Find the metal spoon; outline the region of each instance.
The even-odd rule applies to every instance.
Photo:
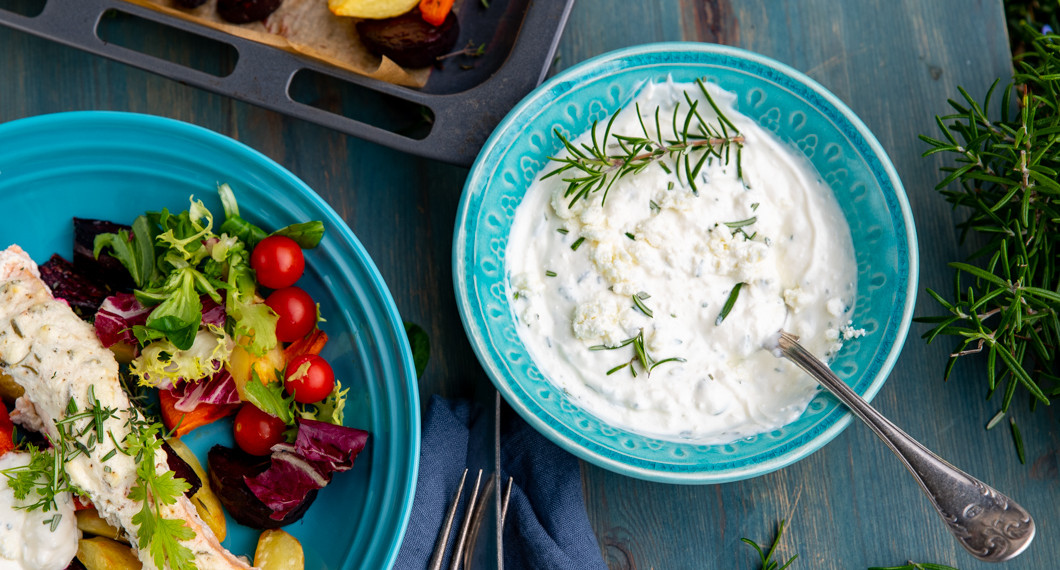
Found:
[[[901,430],[879,413],[842,381],[822,362],[797,343],[797,336],[781,331],[778,344],[780,354],[793,362],[813,377],[867,424],[891,449],[902,461],[915,478],[951,532],[974,557],[987,562],[1000,562],[1014,558],[1029,546],[1035,534],[1035,526],[1031,515],[1019,505],[1003,494],[947,463]]]

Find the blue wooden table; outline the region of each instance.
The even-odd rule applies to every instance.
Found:
[[[945,265],[966,255],[952,227],[959,217],[934,189],[941,159],[924,159],[917,133],[935,134],[934,116],[948,111],[946,99],[958,97],[957,85],[980,97],[997,77],[1007,82],[1011,66],[1001,2],[997,0],[881,0],[784,2],[763,0],[577,0],[553,66],[555,71],[609,50],[641,43],[680,39],[736,45],[767,55],[807,73],[843,100],[870,126],[892,158],[909,194],[920,242],[921,287],[948,290],[952,279]],[[456,207],[467,170],[402,153],[5,28],[0,28],[0,121],[67,110],[108,109],[164,115],[208,127],[249,144],[293,171],[331,203],[345,218],[379,266],[405,319],[425,326],[433,344],[432,362],[421,382],[421,395],[468,396],[487,383],[465,338],[455,307],[449,255]],[[868,430],[856,423],[823,449],[795,465],[753,480],[714,486],[674,486],[637,481],[584,464],[583,477],[588,513],[611,568],[702,569],[756,568],[756,554],[739,538],[770,541],[781,518],[789,522],[779,550],[781,557],[800,556],[792,568],[853,569],[904,564],[907,560],[942,563],[964,569],[987,568],[964,552],[947,533],[905,469]],[[874,402],[882,412],[944,457],[1012,495],[1036,514],[1040,534],[1031,549],[1008,567],[1054,569],[1060,534],[1060,430],[1053,410],[1015,405],[1027,448],[1027,464],[1019,464],[1007,429],[983,430],[1000,403],[986,400],[981,363],[965,362],[945,384],[941,376],[950,346],[945,341],[927,347],[918,337],[924,328],[915,324],[894,373]],[[937,310],[930,298],[921,293],[916,314],[927,315]],[[193,57],[179,47],[155,46],[176,59]]]

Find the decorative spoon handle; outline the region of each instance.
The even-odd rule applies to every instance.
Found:
[[[1031,516],[1025,509],[1000,492],[947,463],[901,430],[872,407],[834,374],[827,366],[797,343],[797,336],[781,331],[779,341],[779,348],[782,355],[796,364],[832,393],[868,425],[891,449],[902,461],[915,478],[951,532],[972,555],[983,561],[998,562],[1014,558],[1028,547],[1035,535],[1035,525]]]

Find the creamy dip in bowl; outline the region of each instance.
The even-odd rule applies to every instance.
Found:
[[[595,146],[624,156],[617,137],[639,137],[658,142],[657,149],[679,138],[693,101],[692,123],[725,123],[734,132],[711,150],[703,146],[686,154],[693,166],[704,160],[690,184],[685,155],[649,157],[650,150],[636,150],[646,167],[617,177],[618,167],[604,167],[605,188],[580,197],[569,191],[571,180],[586,173],[571,169],[549,176],[564,163],[554,163],[530,186],[515,215],[505,253],[509,291],[521,339],[540,370],[582,407],[613,425],[658,438],[720,444],[776,429],[796,419],[816,393],[816,383],[790,362],[777,360],[765,345],[781,326],[801,337],[803,345],[824,360],[838,351],[854,304],[856,265],[848,227],[834,196],[804,158],[732,106],[735,95],[703,82],[680,84],[647,82],[610,124],[607,143],[599,124]],[[594,144],[592,131],[572,142],[577,147]],[[656,110],[666,119],[655,125]]]
[[[849,423],[849,414],[805,376],[760,348],[768,335],[783,327],[797,334],[864,398],[877,393],[897,356],[911,318],[917,264],[915,238],[907,201],[889,159],[862,123],[832,95],[802,74],[768,59],[729,47],[679,43],[648,45],[607,54],[574,67],[547,82],[516,107],[489,140],[469,176],[461,202],[454,244],[454,280],[463,323],[478,357],[497,388],[517,412],[555,442],[591,462],[634,477],[678,483],[722,482],[755,476],[789,464],[821,447]],[[661,107],[659,125],[671,124],[672,102],[682,101],[677,130],[681,131],[689,101],[672,85],[691,86],[702,77],[716,106],[740,132],[742,142],[705,160],[654,163],[635,176],[579,199],[564,195],[567,172],[537,182],[563,163],[549,160],[566,152],[559,134],[573,145],[598,122],[597,139],[616,110],[615,133],[654,132],[654,107]],[[707,124],[716,120],[711,105],[700,103],[699,112]],[[649,120],[636,120],[635,102]]]

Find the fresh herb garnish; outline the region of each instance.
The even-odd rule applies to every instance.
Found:
[[[746,538],[741,538],[741,541],[749,545],[756,550],[760,558],[761,566],[761,570],[783,570],[791,565],[793,561],[799,558],[797,554],[782,564],[773,558],[779,544],[785,528],[785,520],[781,520],[776,534],[767,551],[753,540]]]
[[[124,440],[124,453],[133,457],[136,464],[137,481],[129,491],[129,499],[141,503],[141,510],[132,516],[132,522],[137,526],[138,548],[149,552],[157,569],[167,567],[177,570],[188,570],[197,568],[192,550],[181,543],[195,538],[196,534],[182,519],[166,519],[162,510],[163,506],[175,504],[190,487],[188,483],[170,471],[160,473],[156,465],[158,453],[162,453],[163,440],[160,436],[163,430],[161,423],[139,420],[134,417],[129,422],[130,432]]]
[[[724,225],[733,230],[745,227],[753,224],[757,222],[757,217],[752,217],[743,220],[732,222],[725,222]]]
[[[735,285],[731,291],[717,318],[716,317],[715,326],[720,325],[729,314],[734,306],[741,290],[745,283],[741,282]]]
[[[696,179],[709,158],[713,156],[729,162],[731,145],[735,143],[739,149],[744,140],[735,126],[720,111],[701,80],[695,83],[717,116],[716,122],[707,122],[699,111],[699,101],[693,99],[688,93],[684,94],[688,109],[683,115],[680,102],[675,108],[670,122],[671,136],[665,137],[660,119],[660,108],[655,108],[653,129],[648,129],[638,104],[636,110],[642,133],[637,136],[611,134],[612,127],[620,112],[613,113],[604,129],[602,137],[598,137],[598,121],[594,122],[590,132],[591,144],[575,145],[558,131],[553,131],[567,152],[567,156],[549,158],[562,165],[544,175],[542,179],[567,173],[565,197],[571,198],[571,204],[580,199],[588,199],[591,194],[602,191],[602,202],[606,201],[607,194],[614,182],[627,175],[639,173],[653,163],[659,163],[669,175],[670,170],[661,160],[666,157],[673,161],[679,178],[683,175],[685,184],[689,185],[694,193],[698,194]],[[698,160],[694,160],[696,152],[700,154]]]
[[[546,270],[545,273],[546,276],[551,277],[556,277],[557,275],[558,274],[554,271],[550,270]]]
[[[579,237],[570,247],[572,251],[577,251],[577,250],[582,244],[585,240],[585,238],[583,237]]]
[[[649,375],[657,366],[671,362],[685,362],[685,358],[673,357],[658,360],[654,359],[646,349],[642,328],[636,336],[627,339],[614,346],[600,345],[591,346],[588,350],[615,350],[632,345],[634,352],[633,357],[628,361],[614,367],[605,373],[609,376],[629,366],[632,376],[637,377],[637,371],[634,364],[639,362],[643,371]]]
[[[639,293],[632,295],[632,299],[636,308],[638,309],[648,317],[653,318],[653,312],[642,302],[647,299],[651,297],[644,293]]]
[[[949,296],[927,290],[946,314],[916,319],[934,326],[922,336],[929,342],[944,334],[958,338],[943,375],[948,378],[960,356],[985,353],[987,398],[1001,391],[1000,413],[1007,413],[1019,386],[1035,401],[1046,404],[1060,393],[1060,362],[1057,358],[1060,336],[1060,277],[1055,236],[1060,232],[1059,182],[1060,152],[1055,135],[1060,129],[1060,114],[1055,93],[1060,92],[1060,57],[1056,50],[1057,35],[1043,36],[1035,31],[1030,51],[1016,58],[1014,83],[1005,88],[999,105],[990,102],[998,84],[991,86],[981,105],[961,88],[962,101],[950,101],[955,113],[936,118],[942,138],[919,137],[931,146],[924,156],[945,153],[956,163],[941,169],[945,175],[935,188],[953,205],[968,212],[967,219],[957,225],[963,239],[973,234],[984,243],[967,261],[949,264],[954,270],[954,287]],[[1000,108],[1001,120],[990,120],[986,109]]]

